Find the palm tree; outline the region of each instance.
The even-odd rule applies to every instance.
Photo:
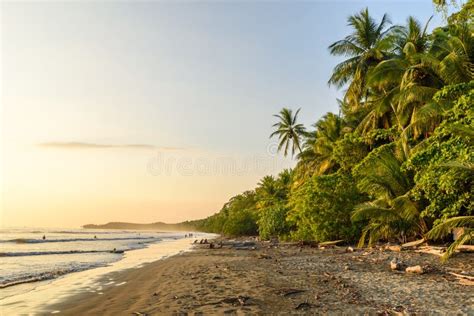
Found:
[[[474,38],[472,34],[472,29],[465,24],[460,23],[451,27],[447,30],[438,29],[434,32],[431,47],[423,54],[415,54],[418,64],[413,69],[405,72],[400,91],[399,102],[399,111],[404,117],[407,123],[403,132],[404,139],[412,135],[416,139],[421,135],[429,135],[440,123],[444,112],[449,109],[450,103],[445,104],[432,101],[433,95],[444,86],[468,82],[474,79]]]
[[[392,47],[391,37],[388,36],[393,28],[385,28],[390,22],[388,15],[384,14],[379,24],[370,16],[367,8],[348,18],[348,25],[354,29],[353,33],[338,41],[329,46],[330,54],[338,56],[347,56],[349,58],[339,64],[334,68],[333,73],[328,82],[331,85],[335,85],[339,88],[349,83],[345,98],[354,108],[360,106],[359,102],[362,98],[367,96],[366,81],[366,77],[370,68],[376,65],[390,54]]]
[[[277,182],[273,176],[269,175],[261,179],[256,189],[255,190],[258,197],[257,207],[260,209],[267,207],[273,204],[278,193],[278,187]]]
[[[361,122],[358,129],[364,132],[377,127],[378,121],[385,117],[391,117],[391,122],[396,125],[405,140],[412,136],[415,140],[422,135],[428,136],[440,122],[441,116],[446,109],[444,105],[433,101],[433,97],[443,86],[457,83],[468,82],[474,78],[474,40],[468,26],[460,23],[446,30],[438,28],[431,36],[426,32],[429,21],[423,26],[415,19],[410,16],[406,26],[397,28],[393,33],[396,53],[392,58],[382,61],[369,72],[367,83],[373,93],[367,105],[372,109]]]
[[[452,106],[452,102],[439,102],[433,99],[436,93],[446,85],[454,84],[471,80],[474,67],[471,61],[474,53],[474,43],[466,28],[458,25],[448,29],[438,29],[431,35],[427,34],[427,28],[429,21],[423,26],[416,19],[409,17],[406,26],[400,27],[393,31],[393,35],[396,54],[386,60],[382,61],[369,72],[367,83],[372,94],[367,102],[367,106],[370,110],[358,126],[358,130],[364,133],[377,128],[391,126],[397,126],[397,140],[402,146],[407,157],[410,153],[413,145],[430,135],[440,123],[446,110]]]
[[[319,173],[322,174],[336,166],[333,154],[334,148],[336,141],[340,139],[342,135],[343,125],[343,120],[339,116],[332,113],[328,113],[321,120],[316,123],[317,132],[317,136],[314,148],[316,153],[322,158],[322,161],[320,162]]]
[[[429,39],[429,34],[427,33],[427,29],[432,18],[431,16],[423,27],[415,17],[409,16],[407,20],[406,26],[396,28],[394,31],[395,39],[395,44],[398,56],[399,55],[409,54],[411,52],[416,52],[420,53],[424,52],[428,49]]]
[[[450,234],[454,228],[464,228],[464,232],[447,248],[447,250],[442,257],[442,261],[446,261],[449,257],[453,255],[457,248],[462,245],[470,242],[474,240],[474,216],[460,216],[456,217],[453,217],[439,224],[434,227],[428,232],[427,237],[431,239],[440,239]]]
[[[283,108],[280,113],[274,116],[280,120],[272,126],[277,128],[270,136],[270,137],[278,136],[279,140],[278,151],[284,148],[284,155],[287,156],[289,148],[291,147],[291,151],[292,157],[297,150],[301,153],[301,138],[305,133],[305,127],[301,124],[297,123],[297,119],[300,109],[297,110],[294,115],[291,109]]]
[[[449,26],[447,29],[438,29],[433,32],[433,37],[432,52],[424,61],[435,73],[441,77],[446,84],[455,84],[464,82],[468,82],[474,79],[474,45],[473,26],[467,22],[460,22]]]
[[[426,66],[421,62],[421,58],[428,52],[428,35],[426,31],[429,21],[423,27],[415,18],[409,17],[406,26],[398,27],[393,31],[394,55],[389,59],[382,61],[372,68],[367,77],[367,84],[370,88],[372,94],[367,103],[368,112],[357,128],[365,134],[370,130],[381,127],[386,128],[395,125],[401,133],[414,112],[415,105],[423,104],[429,101],[437,90],[442,84]]]
[[[304,149],[299,156],[301,160],[311,166],[316,173],[320,175],[333,170],[337,164],[334,158],[333,154],[335,143],[341,138],[343,130],[343,120],[337,115],[333,113],[328,113],[314,125],[315,131],[307,134],[306,140],[304,145]]]
[[[407,237],[421,235],[426,229],[426,225],[420,216],[419,206],[410,197],[409,192],[413,185],[412,177],[404,171],[402,167],[404,156],[399,148],[396,148],[394,144],[387,144],[374,150],[352,171],[358,181],[358,188],[375,199],[356,206],[352,216],[352,221],[368,221],[359,240],[359,248],[365,244],[367,234],[369,237],[368,242],[369,246],[381,238],[387,239],[391,237],[398,237],[401,242],[406,242]]]
[[[279,173],[278,176],[277,183],[278,181],[278,187],[282,190],[287,191],[290,187],[292,183],[293,175],[293,170],[291,169],[285,169]]]
[[[274,205],[286,201],[287,195],[290,188],[291,183],[292,179],[292,171],[288,169],[284,169],[278,176],[278,178],[268,175],[262,178],[258,184],[255,190],[258,200],[257,204],[260,209]]]

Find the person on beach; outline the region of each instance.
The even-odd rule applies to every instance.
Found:
[[[46,236],[44,234],[42,238],[44,241],[46,238]]]

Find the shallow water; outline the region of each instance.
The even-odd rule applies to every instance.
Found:
[[[56,303],[72,295],[87,291],[96,293],[100,295],[103,288],[110,285],[121,286],[112,280],[108,280],[105,285],[102,277],[109,273],[125,269],[138,267],[145,263],[150,262],[191,249],[193,239],[184,237],[184,233],[178,232],[165,233],[155,232],[118,231],[96,231],[88,230],[66,231],[48,231],[46,237],[49,242],[43,241],[44,229],[28,232],[9,231],[1,234],[0,251],[3,255],[0,259],[0,283],[3,287],[0,291],[0,305],[1,313],[6,315],[17,314],[30,314],[56,312],[43,310],[46,305]],[[126,251],[123,253],[110,253],[113,248]],[[199,234],[194,237],[200,238],[205,234]],[[21,242],[16,241],[21,238]]]
[[[183,238],[184,233],[142,232],[118,230],[91,230],[83,229],[69,230],[47,229],[0,229],[0,288],[4,288],[22,283],[51,279],[69,273],[106,265],[119,260],[123,257],[123,251],[145,248],[148,244],[176,238]]]

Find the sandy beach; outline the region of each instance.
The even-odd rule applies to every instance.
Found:
[[[393,251],[381,248],[348,251],[346,247],[333,247],[322,249],[316,247],[262,243],[241,247],[225,243],[221,249],[209,249],[209,245],[197,245],[194,250],[148,264],[141,268],[114,273],[115,285],[104,288],[102,295],[88,293],[75,296],[65,302],[50,307],[64,315],[161,315],[176,314],[180,315],[221,314],[316,314],[320,313],[389,315],[394,314],[474,314],[474,288],[464,279],[459,278],[454,274],[474,275],[474,256],[470,254],[459,254],[446,264],[441,264],[437,255],[412,251]],[[390,261],[395,257],[406,266],[420,265],[424,269],[424,274],[411,274],[404,271],[394,271],[390,269]]]
[[[85,293],[94,293],[98,295],[103,295],[102,288],[108,288],[112,286],[120,286],[121,282],[114,282],[113,276],[123,271],[131,271],[149,263],[192,249],[192,239],[184,239],[182,233],[165,233],[160,235],[164,239],[159,241],[148,244],[143,248],[127,251],[117,254],[117,260],[107,264],[101,264],[97,267],[63,274],[55,277],[37,281],[35,279],[15,285],[1,288],[0,293],[0,315],[41,315],[56,312],[45,305],[52,306],[57,303],[67,300],[71,297]],[[2,257],[2,268],[18,266],[26,271],[30,270],[34,274],[36,266],[32,264],[34,263],[41,268],[40,262],[52,271],[62,263],[54,255],[32,256],[35,261],[26,261],[30,258],[24,256]],[[90,262],[89,258],[96,259],[91,253],[82,253],[73,257],[80,262]],[[9,270],[3,268],[2,273],[7,274]],[[74,244],[74,242],[66,242],[66,244]],[[200,235],[209,238],[210,235]],[[54,242],[55,246],[60,242]]]

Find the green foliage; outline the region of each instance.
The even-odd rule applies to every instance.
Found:
[[[383,198],[390,199],[404,194],[410,189],[411,185],[410,177],[401,170],[403,158],[394,142],[379,147],[370,152],[360,163],[353,168],[352,173],[356,180],[358,188],[363,192],[367,194],[372,198]]]
[[[291,210],[288,216],[288,220],[295,228],[291,235],[294,239],[301,240],[311,240],[324,241],[337,239],[354,240],[360,232],[359,226],[351,223],[350,217],[353,207],[366,199],[365,195],[361,194],[357,188],[350,174],[340,172],[327,175],[312,177],[293,190],[290,199]]]
[[[267,176],[262,179],[256,189],[258,202],[257,203],[258,214],[259,218],[257,222],[259,230],[259,236],[263,239],[268,239],[272,237],[282,236],[286,236],[289,231],[289,226],[286,221],[286,217],[288,210],[286,206],[288,196],[293,176],[293,172],[289,170],[285,170],[279,174],[277,179],[271,176]]]
[[[474,124],[474,111],[473,107],[474,101],[474,82],[471,83],[445,87],[434,97],[439,101],[444,100],[453,104],[451,109],[444,114],[444,120],[435,131],[432,136],[426,139],[413,154],[407,164],[407,168],[415,172],[415,187],[412,194],[419,200],[426,200],[430,202],[423,212],[423,216],[437,221],[456,216],[473,214],[474,207],[472,187],[472,170],[446,165],[449,162],[455,162],[467,165],[474,163],[474,140],[473,136]]]
[[[392,126],[392,127],[381,129],[374,129],[370,131],[364,135],[364,141],[368,144],[378,144],[380,145],[392,142],[400,136],[400,134],[398,131],[397,126]]]
[[[259,235],[262,239],[267,240],[273,237],[285,237],[289,232],[289,225],[286,219],[288,211],[287,207],[281,204],[262,208],[259,213],[259,219],[257,222],[259,230]]]
[[[280,120],[272,126],[276,128],[276,129],[271,135],[270,137],[277,136],[279,140],[278,150],[281,151],[284,147],[284,155],[286,156],[290,147],[291,149],[291,154],[294,155],[297,151],[301,152],[300,138],[305,132],[304,125],[297,123],[297,119],[300,109],[297,110],[294,115],[291,109],[283,108],[279,114],[273,115]]]
[[[385,14],[379,22],[371,17],[367,8],[347,19],[353,33],[329,46],[330,54],[347,58],[336,66],[328,83],[345,89],[344,100],[339,102],[340,114],[327,113],[307,131],[297,120],[299,112],[284,108],[275,116],[279,119],[271,136],[279,138],[279,149],[285,154],[299,152],[295,169],[284,171],[276,177],[267,175],[258,184],[255,190],[246,192],[231,199],[220,212],[203,220],[193,222],[199,229],[233,236],[259,233],[262,240],[274,237],[322,241],[341,239],[349,241],[359,238],[359,245],[372,244],[381,239],[404,241],[422,236],[435,225],[428,234],[428,238],[440,238],[449,233],[453,227],[468,226],[468,231],[447,250],[446,258],[461,244],[472,241],[474,157],[474,28],[472,12],[473,2],[468,0],[460,10],[447,19],[448,24],[428,32],[429,20],[423,23],[410,16],[405,25],[387,26],[391,23]],[[447,1],[434,1],[444,7]]]
[[[304,170],[311,170],[306,174],[311,174],[315,173],[319,175],[336,171],[338,167],[334,154],[336,143],[343,134],[343,120],[338,116],[332,113],[328,113],[312,126],[316,129],[307,133],[304,144],[304,149],[298,157],[301,163],[300,168]]]
[[[357,205],[352,216],[353,221],[366,223],[363,233],[359,241],[359,246],[364,246],[367,234],[369,238],[368,243],[370,246],[380,238],[387,239],[394,237],[398,238],[401,242],[405,242],[408,237],[414,237],[424,232],[426,227],[420,216],[419,207],[409,195],[409,191],[412,187],[412,176],[402,169],[403,157],[395,143],[391,143],[379,147],[368,154],[352,171],[359,190],[369,195],[371,201]]]
[[[344,99],[357,107],[359,106],[359,102],[367,92],[366,81],[367,74],[370,68],[387,57],[391,44],[390,29],[386,29],[390,22],[389,16],[385,14],[382,18],[380,22],[375,21],[373,17],[369,15],[368,7],[358,13],[351,16],[347,19],[348,24],[354,30],[351,34],[329,46],[330,54],[337,56],[344,56],[349,58],[340,63],[334,68],[333,73],[328,82],[341,88],[348,83],[348,88]]]
[[[258,230],[256,222],[257,221],[256,204],[256,195],[254,191],[247,191],[242,194],[236,196],[230,199],[219,212],[203,220],[195,221],[194,227],[202,231],[226,235],[229,236],[256,235]]]
[[[257,216],[253,210],[244,208],[230,213],[226,221],[223,226],[222,233],[228,236],[249,236],[256,235],[258,230],[257,226],[256,221]]]
[[[369,151],[369,147],[365,141],[364,138],[354,133],[349,133],[344,135],[344,137],[336,141],[333,152],[333,157],[342,170],[349,171],[367,155]]]
[[[459,236],[457,240],[452,243],[445,253],[442,258],[445,262],[455,251],[459,246],[474,241],[474,216],[461,216],[459,217],[454,217],[444,221],[445,222],[440,223],[427,233],[427,237],[431,239],[440,239],[445,237],[452,232],[453,228],[464,228],[464,233]]]
[[[472,26],[474,23],[474,1],[472,0],[467,0],[459,12],[456,12],[451,15],[448,19],[449,24],[453,25],[454,24],[455,25],[459,23],[466,23]],[[438,0],[439,3],[442,0]]]

